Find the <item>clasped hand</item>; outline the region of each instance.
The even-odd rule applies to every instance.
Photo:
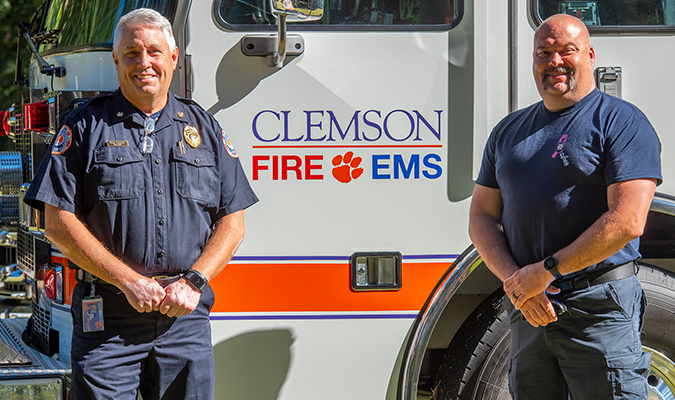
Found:
[[[181,279],[163,287],[156,281],[150,278],[145,277],[133,283],[123,290],[129,302],[136,311],[143,313],[147,312],[158,311],[170,317],[175,317],[189,314],[196,309],[200,298],[200,293],[192,288],[188,283]]]
[[[557,321],[557,315],[546,293],[556,294],[561,290],[549,284],[553,281],[553,276],[543,268],[543,262],[531,264],[520,269],[514,273],[504,281],[503,286],[505,292],[516,309],[521,311],[526,320],[534,327],[545,326],[550,323]]]

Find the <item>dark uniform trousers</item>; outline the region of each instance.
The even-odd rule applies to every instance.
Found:
[[[90,294],[90,283],[78,283],[73,294],[72,313],[74,322],[71,354],[73,371],[70,397],[74,400],[90,399],[135,400],[139,392],[144,400],[161,399],[213,399],[215,389],[214,366],[209,313],[214,301],[213,290],[207,285],[203,292],[197,309],[187,316],[169,318],[159,312],[139,313],[133,309],[120,289],[108,284],[96,284],[95,295],[103,297],[104,332],[83,332],[82,319],[82,299]]]
[[[619,399],[630,400],[647,400],[647,382],[644,375],[648,370],[651,362],[651,354],[642,352],[640,334],[645,306],[644,294],[637,276],[633,276],[550,297],[564,303],[569,311],[558,317],[558,321],[543,327],[533,328],[505,297],[504,303],[509,313],[511,325],[511,369],[508,379],[513,400],[567,400],[569,395],[572,400],[604,400]]]

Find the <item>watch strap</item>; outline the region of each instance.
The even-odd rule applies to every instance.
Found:
[[[557,268],[558,264],[558,260],[552,255],[547,257],[544,261],[544,268],[548,271],[553,275],[555,279],[559,279],[563,277],[563,275],[559,272]]]
[[[183,273],[183,276],[192,287],[200,292],[207,286],[208,282],[205,276],[198,271],[191,269]]]

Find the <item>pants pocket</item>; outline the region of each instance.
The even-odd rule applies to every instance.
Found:
[[[612,299],[619,311],[628,319],[633,319],[636,315],[640,315],[641,311],[641,304],[644,297],[642,294],[642,289],[636,276],[611,282],[606,284],[606,293],[608,298]]]
[[[644,352],[637,354],[628,354],[607,358],[607,363],[612,381],[614,399],[629,400],[643,400],[648,398],[648,384],[645,375],[649,369],[651,358],[651,354]]]

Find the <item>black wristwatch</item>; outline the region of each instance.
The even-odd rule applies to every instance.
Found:
[[[189,284],[195,289],[201,293],[208,283],[208,280],[204,276],[204,275],[197,271],[192,269],[185,272],[182,277],[186,279]]]
[[[557,268],[558,264],[558,260],[552,255],[547,257],[544,261],[544,265],[545,269],[553,275],[555,279],[559,279],[563,277],[563,275],[559,272]]]

